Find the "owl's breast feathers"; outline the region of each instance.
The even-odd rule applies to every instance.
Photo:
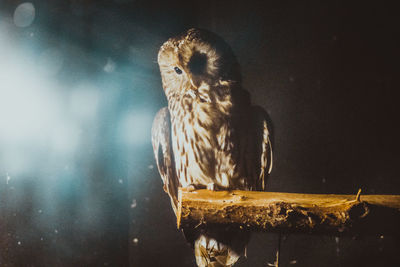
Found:
[[[223,83],[217,88],[204,87],[203,93],[200,86],[198,94],[202,94],[211,101],[204,102],[199,96],[183,95],[179,97],[169,99],[169,109],[171,114],[172,142],[176,170],[181,186],[186,187],[190,185],[200,188],[213,183],[216,188],[225,189],[262,189],[263,179],[266,172],[261,170],[267,163],[269,157],[262,157],[264,150],[270,150],[270,143],[263,146],[264,130],[269,143],[268,131],[260,121],[261,117],[249,104],[247,100],[232,99],[232,93],[228,83]],[[235,90],[243,90],[236,87]]]
[[[192,185],[199,187],[214,183],[216,187],[229,188],[235,181],[236,160],[234,159],[233,146],[233,130],[231,126],[231,111],[232,103],[229,95],[219,95],[211,93],[207,86],[203,85],[198,88],[196,96],[184,95],[180,98],[169,99],[169,109],[171,114],[172,130],[172,141],[177,173],[183,188]]]

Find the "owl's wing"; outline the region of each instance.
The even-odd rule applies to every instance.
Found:
[[[171,128],[170,115],[167,107],[163,107],[157,114],[153,122],[152,129],[152,141],[153,149],[159,172],[163,181],[164,187],[164,191],[169,195],[173,209],[176,215],[177,203],[177,194],[179,185],[179,181],[176,174],[172,147],[171,140]]]
[[[273,165],[273,156],[271,138],[271,132],[268,123],[268,114],[260,107],[253,107],[253,116],[256,120],[256,131],[260,138],[256,138],[261,141],[260,147],[261,145],[260,154],[260,167],[261,169],[259,173],[259,179],[256,183],[257,190],[265,190],[265,185],[267,176],[269,175],[272,169]]]
[[[261,165],[260,180],[262,187],[263,191],[265,188],[265,176],[270,174],[272,170],[273,164],[273,157],[272,146],[270,138],[270,134],[266,120],[264,120],[263,125],[263,139],[262,148],[261,161]]]

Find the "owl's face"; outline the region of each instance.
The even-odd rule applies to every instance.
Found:
[[[218,85],[224,82],[240,82],[240,73],[238,64],[232,51],[228,45],[218,36],[208,31],[197,29],[190,29],[185,33],[177,37],[172,38],[165,42],[160,49],[158,56],[158,63],[160,67],[164,90],[168,98],[173,95],[196,94],[201,88],[209,90],[215,90],[212,88],[218,88]]]

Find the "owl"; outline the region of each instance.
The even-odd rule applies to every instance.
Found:
[[[262,108],[251,105],[249,93],[242,88],[240,68],[232,49],[222,38],[211,32],[200,29],[190,29],[181,35],[169,39],[161,47],[158,54],[158,62],[161,74],[163,87],[168,103],[168,107],[162,108],[155,117],[152,129],[152,142],[154,153],[165,191],[170,197],[172,207],[176,214],[178,188],[220,190],[264,190],[266,178],[272,169],[272,149],[266,115]],[[232,266],[244,252],[249,239],[249,233],[244,230],[220,226],[205,226],[194,229],[184,229],[185,236],[194,248],[197,266]]]

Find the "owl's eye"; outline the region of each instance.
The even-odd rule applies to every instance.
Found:
[[[176,67],[174,67],[175,72],[180,75],[181,73],[182,75],[182,70],[180,68]]]

